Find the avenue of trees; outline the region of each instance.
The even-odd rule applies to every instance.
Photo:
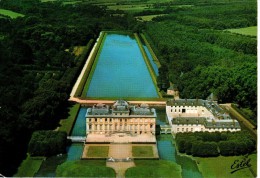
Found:
[[[176,134],[176,142],[178,149],[180,153],[185,153],[189,155],[203,157],[212,157],[221,155],[226,156],[243,155],[252,153],[255,149],[256,143],[255,141],[249,133],[245,131],[239,132],[215,132],[209,133],[211,132],[179,133]]]

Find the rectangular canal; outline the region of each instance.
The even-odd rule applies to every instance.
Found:
[[[91,97],[132,98],[158,98],[159,96],[157,92],[141,52],[135,39],[129,35],[118,34],[108,33],[104,38],[102,44],[100,48],[97,56],[95,60],[97,60],[97,64],[93,73],[86,95],[87,97]]]

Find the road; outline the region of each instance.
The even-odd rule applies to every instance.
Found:
[[[243,125],[249,129],[252,133],[254,133],[255,136],[257,136],[257,130],[253,129],[256,127],[252,124],[245,118],[239,113],[234,109],[232,108],[231,103],[226,103],[228,104],[220,104],[220,106],[224,106],[235,118],[236,116],[236,119],[242,123],[243,123]]]

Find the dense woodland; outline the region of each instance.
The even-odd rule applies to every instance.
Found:
[[[178,7],[172,10],[173,12],[165,16],[157,17],[151,22],[147,22],[145,30],[153,44],[163,68],[161,74],[164,79],[166,74],[170,81],[174,83],[180,91],[181,98],[206,98],[211,92],[217,96],[220,103],[233,102],[244,108],[250,108],[253,112],[250,117],[256,124],[257,102],[257,41],[256,37],[246,36],[230,33],[224,29],[237,28],[257,25],[257,17],[256,1],[226,2],[216,2],[212,1],[212,3],[208,3],[198,6],[194,6]],[[187,4],[192,3],[187,0]],[[203,3],[199,1],[196,3]]]
[[[180,153],[185,153],[189,155],[203,157],[215,157],[220,155],[225,156],[243,155],[252,153],[255,149],[256,143],[255,141],[249,133],[245,131],[239,132],[211,132],[213,133],[207,132],[184,133],[176,133],[176,142],[178,149]]]
[[[27,148],[32,132],[36,130],[44,130],[56,128],[60,119],[65,117],[68,97],[72,87],[82,67],[85,58],[75,57],[72,52],[74,46],[83,46],[87,44],[89,40],[97,38],[101,29],[128,29],[130,22],[126,17],[112,17],[102,8],[97,7],[76,5],[63,5],[60,3],[41,3],[34,0],[29,1],[15,0],[11,1],[7,0],[0,1],[0,7],[25,14],[25,17],[16,19],[4,18],[0,18],[0,36],[2,36],[0,43],[0,108],[0,138],[0,171],[3,175],[10,176],[15,172],[21,160],[25,158]]]
[[[228,33],[223,29],[234,28],[256,25],[256,1],[246,1],[236,2],[231,0],[220,3],[213,1],[192,1],[188,0],[153,4],[160,10],[153,12],[157,15],[160,11],[169,15],[158,17],[150,22],[139,22],[133,17],[141,13],[129,14],[119,11],[107,10],[105,6],[96,6],[82,3],[70,5],[65,5],[60,2],[52,2],[42,3],[36,0],[1,0],[0,8],[11,10],[25,15],[25,17],[13,19],[1,16],[0,21],[0,135],[0,173],[6,176],[12,176],[16,171],[21,161],[26,155],[29,141],[33,132],[37,130],[47,130],[56,128],[60,119],[66,117],[67,100],[73,84],[82,67],[85,55],[77,57],[72,53],[74,46],[84,46],[92,39],[96,38],[101,30],[132,30],[136,32],[142,32],[146,34],[162,65],[160,72],[160,78],[168,82],[170,81],[177,85],[182,98],[204,98],[213,92],[218,96],[220,102],[233,102],[250,109],[256,114],[256,95],[257,91],[256,78],[257,69],[256,62],[256,38]],[[174,4],[194,4],[195,6],[185,6],[175,7]],[[142,14],[153,14],[145,10]],[[164,88],[168,85],[160,85]]]

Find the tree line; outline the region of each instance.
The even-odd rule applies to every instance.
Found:
[[[184,133],[176,133],[176,141],[177,147],[180,153],[185,153],[189,155],[203,157],[220,156],[218,155],[227,156],[242,155],[249,154],[255,151],[256,143],[249,133],[245,131],[239,132],[206,132]]]

